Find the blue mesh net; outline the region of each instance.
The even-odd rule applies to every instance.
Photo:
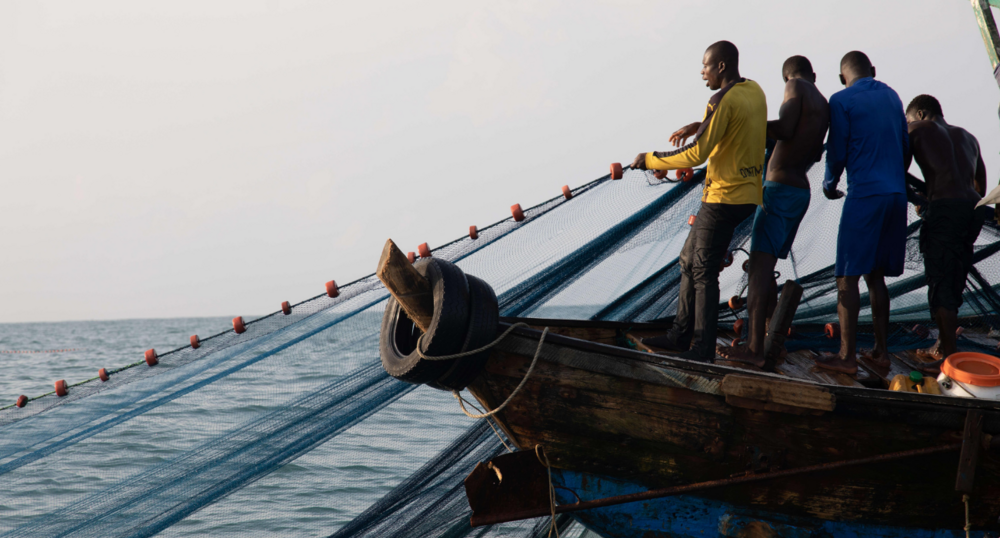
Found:
[[[278,312],[249,322],[243,334],[228,331],[160,355],[158,365],[149,368],[140,360],[112,371],[110,381],[76,379],[63,398],[50,393],[33,398],[23,407],[0,407],[0,536],[294,535],[299,536],[538,536],[547,534],[549,522],[539,520],[472,529],[461,481],[476,463],[506,450],[503,437],[486,421],[473,421],[461,413],[450,394],[395,381],[379,365],[378,335],[387,292],[372,275],[340,287],[339,297],[321,295],[294,305],[290,316]],[[675,183],[656,180],[650,173],[628,170],[621,181],[606,176],[528,210],[522,222],[507,219],[434,250],[433,256],[451,261],[494,286],[505,316],[637,322],[669,319],[676,311],[679,253],[700,202],[701,182]],[[795,322],[803,328],[789,346],[819,349],[837,344],[821,335],[819,325],[837,319],[833,264],[841,202],[826,201],[819,190],[822,162],[811,170],[812,202],[789,259],[779,261],[776,271],[806,288]],[[976,260],[961,313],[967,331],[959,343],[966,349],[987,349],[995,345],[1000,278],[1000,230],[989,222],[976,244]],[[897,349],[929,345],[930,339],[906,329],[915,322],[930,325],[922,264],[915,240],[921,222],[911,209],[906,273],[888,281],[892,298],[892,346]],[[740,268],[747,254],[750,221],[738,228],[731,245],[736,261],[720,275],[721,298],[746,294],[747,276]],[[586,532],[567,517],[557,521],[566,536]],[[726,325],[745,313],[722,308],[719,321]],[[870,327],[862,326],[861,345],[870,337]],[[861,323],[869,320],[868,304],[863,304]]]

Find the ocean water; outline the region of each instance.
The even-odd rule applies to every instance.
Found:
[[[202,387],[0,476],[0,535],[41,518],[52,520],[77,518],[89,501],[99,505],[103,495],[119,494],[122,484],[154,465],[171,460],[366,365],[378,364],[377,333],[381,304],[323,330],[286,349],[244,367]],[[191,515],[163,532],[167,536],[326,536],[360,513],[474,424],[462,414],[450,394],[419,386],[371,416],[287,465]],[[0,324],[0,351],[21,353],[0,353],[0,407],[11,404],[21,393],[31,397],[51,391],[56,379],[72,384],[95,377],[99,368],[114,369],[142,360],[144,350],[155,347],[159,352],[186,345],[191,334],[207,335],[231,329],[229,317],[44,323]],[[98,418],[117,416],[157,397],[160,392],[174,389],[164,381],[206,379],[265,348],[266,337],[232,353],[218,353],[174,367],[170,356],[162,358],[156,375],[59,406],[37,416],[0,427],[0,467],[66,433],[51,429],[40,417],[74,425],[76,432],[94,422],[95,409],[112,409]],[[132,370],[142,375],[145,364]],[[86,386],[100,386],[100,380]]]

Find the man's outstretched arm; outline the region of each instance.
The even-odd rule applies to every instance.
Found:
[[[826,163],[826,172],[823,184],[824,194],[831,199],[841,198],[844,194],[836,189],[846,165],[848,140],[850,131],[849,119],[842,103],[834,97],[830,101],[830,126],[827,144]]]
[[[728,126],[728,109],[720,103],[717,109],[710,111],[698,127],[692,142],[674,151],[645,153],[637,156],[634,166],[645,169],[664,170],[673,170],[693,167],[703,164],[709,157],[725,133]]]
[[[779,110],[779,119],[767,121],[767,131],[768,137],[777,140],[789,140],[794,134],[801,116],[801,109],[802,107],[801,98],[798,88],[801,81],[797,79],[791,79],[786,83],[784,91],[784,100]]]

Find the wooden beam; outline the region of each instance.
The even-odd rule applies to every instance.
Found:
[[[976,469],[978,462],[982,439],[983,412],[979,410],[968,410],[966,418],[963,439],[955,488],[958,493],[972,493]]]
[[[797,283],[791,280],[787,280],[782,289],[781,294],[770,324],[769,330],[764,342],[765,361],[764,370],[775,372],[775,365],[788,333],[803,293],[803,288]]]
[[[1000,86],[1000,38],[994,18],[992,14],[990,4],[994,3],[989,0],[971,0],[972,5],[984,44],[997,82]]]
[[[785,406],[825,411],[833,411],[835,407],[835,395],[829,392],[826,388],[809,384],[749,375],[730,374],[724,377],[721,386],[722,393],[726,395],[728,401],[730,397],[753,400]]]
[[[417,271],[399,248],[389,238],[385,245],[378,266],[376,274],[407,315],[421,331],[426,332],[432,321],[434,309],[432,289],[430,282]]]

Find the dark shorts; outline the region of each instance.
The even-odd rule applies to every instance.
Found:
[[[809,206],[811,194],[809,189],[803,189],[766,180],[763,190],[763,204],[757,208],[753,223],[750,251],[765,252],[782,259],[787,258],[801,222]]]
[[[985,219],[984,212],[975,210],[975,201],[946,199],[931,201],[924,213],[920,233],[920,248],[924,258],[925,274],[928,286],[929,305],[932,311],[938,308],[943,308],[955,311],[962,305],[967,276],[972,265],[974,243],[980,232]]]
[[[896,193],[857,198],[846,198],[842,212],[837,242],[837,250],[835,272],[836,276],[857,276],[869,274],[879,269],[883,270],[885,276],[900,276],[904,268],[907,219],[907,203],[905,193]]]

